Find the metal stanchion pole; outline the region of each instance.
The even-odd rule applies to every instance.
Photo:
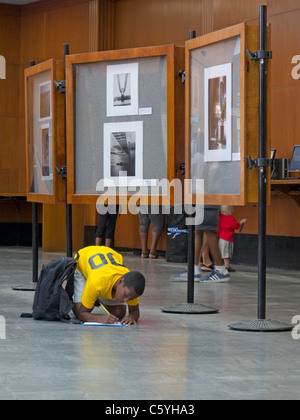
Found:
[[[173,313],[194,314],[208,314],[220,312],[218,309],[208,307],[200,304],[194,303],[194,275],[195,253],[195,225],[190,225],[188,229],[188,276],[187,299],[187,303],[177,304],[162,308],[163,312]],[[194,39],[196,36],[196,31],[192,30],[189,33],[189,39]],[[182,77],[183,83],[186,78]],[[185,72],[181,72],[182,75]]]
[[[248,165],[251,170],[253,165],[259,168],[259,227],[258,250],[258,318],[242,322],[229,325],[230,329],[242,331],[258,331],[265,332],[289,331],[293,328],[291,325],[276,321],[266,319],[266,213],[267,167],[271,165],[270,159],[267,159],[267,60],[272,58],[272,52],[267,50],[267,6],[260,6],[259,11],[259,38],[260,50],[254,53],[247,51],[250,59],[259,61],[259,159],[253,161],[248,157]]]

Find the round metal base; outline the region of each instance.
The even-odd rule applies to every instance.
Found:
[[[21,285],[12,287],[12,290],[19,291],[35,291],[36,289],[36,283],[30,283],[32,284]]]
[[[162,308],[163,313],[164,312],[171,313],[176,313],[195,314],[206,314],[217,313],[220,311],[217,309],[208,307],[200,304],[190,303],[184,303],[182,304],[177,304],[170,306]]]
[[[268,320],[254,319],[250,319],[252,320],[249,320],[229,325],[229,327],[233,330],[241,331],[256,332],[270,332],[291,331],[294,327],[291,325],[276,321]]]

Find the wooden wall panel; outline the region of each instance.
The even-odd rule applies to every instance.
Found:
[[[134,47],[173,43],[183,45],[189,36],[189,29],[197,30],[197,36],[244,21],[257,25],[259,4],[268,4],[268,19],[272,26],[272,108],[271,141],[272,146],[277,148],[278,157],[289,157],[293,144],[298,143],[299,134],[298,116],[300,111],[299,107],[300,81],[291,77],[292,64],[291,60],[294,55],[300,55],[299,45],[300,31],[300,7],[299,0],[197,0],[43,0],[23,7],[0,4],[0,54],[5,56],[8,64],[6,81],[0,80],[0,142],[3,152],[0,156],[0,194],[13,193],[17,195],[25,193],[25,157],[23,72],[31,59],[40,62],[51,58],[62,59],[62,43],[69,43],[71,53]],[[299,208],[291,198],[284,196],[272,196],[272,204],[268,209],[268,234],[275,235],[299,236]],[[121,216],[115,242],[120,246],[139,247],[138,220],[137,216]],[[80,220],[76,215],[75,241],[82,244],[83,226],[97,223],[97,214],[94,206],[89,206]],[[257,233],[257,208],[252,206],[235,209],[242,217],[249,212],[249,222],[244,229],[245,233]],[[49,228],[46,239],[48,249],[54,248],[57,240]],[[49,208],[43,221],[54,219],[56,211],[51,215]],[[60,235],[64,239],[65,232],[61,226]],[[24,214],[24,220],[29,221],[27,210]],[[61,209],[58,216],[64,218],[64,213]],[[22,221],[22,216],[19,212],[17,221]],[[5,205],[5,211],[12,205]],[[15,214],[11,207],[11,215]]]
[[[20,53],[20,60],[23,71],[29,65],[29,61],[33,59],[37,63],[45,61],[51,58],[63,59],[63,43],[70,43],[70,53],[88,52],[92,46],[99,45],[95,40],[99,37],[92,32],[97,30],[95,25],[98,21],[97,6],[98,0],[63,0],[59,1],[55,0],[49,1],[44,0],[38,3],[25,6],[21,8]],[[64,205],[60,204],[56,206],[44,205],[43,218],[43,248],[47,251],[64,251],[66,234]],[[84,208],[74,208],[73,247],[77,249],[83,246],[84,218]],[[19,137],[20,144],[25,144],[24,127],[24,84],[22,78],[20,85],[20,98],[19,105],[21,123]],[[64,138],[60,134],[61,144],[58,149],[64,149]],[[64,190],[60,195],[60,199],[64,199]],[[60,113],[64,109],[60,107]]]
[[[214,31],[222,28],[246,21],[248,22],[253,20],[257,20],[259,7],[261,5],[267,5],[268,1],[266,0],[253,0],[249,1],[241,0],[213,0],[213,29]]]
[[[70,44],[70,53],[79,53],[85,51],[89,51],[89,42],[90,38],[89,33],[89,3],[84,3],[66,8],[60,8],[56,10],[52,10],[45,13],[45,51],[46,57],[63,58],[63,44],[65,43]],[[83,28],[80,31],[79,28]]]
[[[275,88],[286,86],[299,86],[300,82],[292,77],[292,70],[295,64],[292,64],[292,58],[297,55],[300,55],[299,41],[300,37],[300,3],[298,0],[298,9],[291,12],[283,13],[282,14],[268,17],[272,27],[272,49],[273,53],[272,66],[272,86]]]
[[[284,0],[286,1],[278,0],[267,0],[268,9],[270,15],[274,16],[274,15],[286,13],[288,11],[298,10],[299,8],[299,0]]]
[[[300,208],[294,200],[288,196],[277,192],[272,192],[272,205],[267,207],[267,235],[285,236],[296,237],[300,237],[300,225],[299,221],[300,213]],[[249,218],[243,230],[243,234],[258,234],[258,205],[248,205],[244,207],[235,207],[234,215],[238,221],[248,216]]]
[[[116,1],[112,0],[100,0],[97,7],[91,3],[90,8],[97,8],[96,13],[98,13],[98,47],[99,51],[102,51],[115,49],[115,33],[116,5]]]
[[[0,162],[0,194],[17,194],[21,192],[20,187],[20,170],[25,168],[23,157],[19,155],[19,117],[20,67],[19,63],[20,47],[20,19],[19,8],[12,6],[6,6],[0,5],[0,55],[4,56],[6,60],[6,79],[0,79],[0,143],[1,147]]]
[[[20,59],[21,64],[26,68],[29,67],[29,63],[32,59],[37,63],[41,62],[46,60],[45,55],[45,27],[44,16],[43,12],[32,15],[28,15],[22,16],[21,23],[21,36],[20,40],[21,44]]]
[[[300,127],[299,123],[300,107],[299,97],[300,93],[300,78],[295,80],[292,76],[292,71],[296,64],[292,64],[292,58],[297,55],[300,55],[299,41],[300,35],[300,5],[298,1],[298,10],[293,11],[270,17],[272,29],[272,48],[273,52],[272,67],[272,111],[271,115],[272,121],[272,147],[277,148],[277,157],[286,158],[290,158],[294,144],[300,144]]]
[[[272,91],[272,147],[277,149],[276,157],[281,158],[290,158],[294,144],[300,144],[300,129],[299,125],[300,105],[299,96],[300,98],[300,82],[298,87],[287,87],[277,88]]]
[[[189,38],[189,30],[196,30],[198,35],[211,31],[210,25],[211,17],[211,2],[207,1],[191,0],[182,0],[178,1],[166,0],[122,0],[116,3],[116,35],[115,48],[126,48],[155,45],[173,43],[183,45],[185,41]]]
[[[65,204],[59,203],[55,205],[45,204],[43,206],[43,250],[46,252],[66,252],[66,219]],[[73,229],[73,251],[81,249],[84,245],[84,232],[83,228],[84,218],[84,206],[74,205],[72,207]]]
[[[1,8],[0,10],[0,55],[3,55],[6,59],[7,63],[17,65],[19,65],[20,41],[20,18],[17,14],[9,15],[5,14],[1,15]]]

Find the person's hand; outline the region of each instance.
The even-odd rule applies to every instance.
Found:
[[[106,324],[112,324],[117,322],[120,320],[117,317],[111,314],[106,314],[108,315],[103,315],[103,321],[101,321],[101,323]]]
[[[136,325],[137,323],[137,322],[134,318],[133,316],[129,315],[128,315],[124,317],[121,321],[122,324],[129,325]]]
[[[240,221],[241,226],[242,225],[245,224],[247,222],[247,218],[243,219]]]

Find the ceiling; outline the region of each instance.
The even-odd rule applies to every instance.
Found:
[[[2,3],[18,5],[23,5],[39,1],[40,0],[0,0],[0,4]]]

